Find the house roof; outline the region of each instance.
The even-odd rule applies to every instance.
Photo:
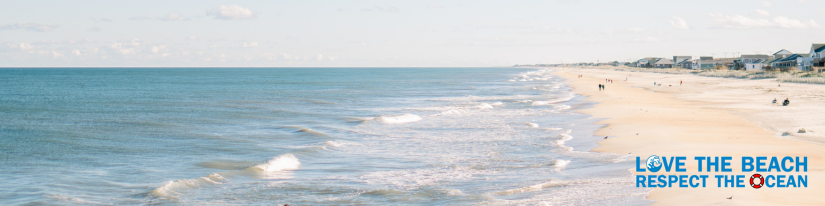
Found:
[[[779,53],[784,54],[793,54],[793,53],[785,49],[782,49],[778,51],[773,54],[774,55],[781,54]]]
[[[663,58],[661,59],[654,64],[674,64],[672,60]]]
[[[812,51],[818,53],[823,51],[824,49],[825,51],[825,44],[818,44],[814,43],[816,44],[812,44],[812,48],[810,49],[814,50]]]
[[[694,62],[690,59],[685,59],[675,64],[682,64],[687,62],[691,63]]]
[[[789,56],[784,58],[778,58],[768,63],[781,62],[793,60],[797,60],[795,59],[801,56],[798,54],[793,54]]]
[[[711,56],[700,56],[700,60],[713,60],[713,57]]]

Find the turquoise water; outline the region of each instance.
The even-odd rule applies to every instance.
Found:
[[[516,68],[113,68],[0,69],[0,203],[7,205],[29,204],[102,205],[118,204],[251,205],[288,204],[297,205],[539,204],[598,204],[647,205],[646,190],[634,188],[629,170],[633,166],[629,157],[588,152],[600,138],[592,136],[595,120],[573,111],[591,105],[571,92],[561,80],[545,70]]]

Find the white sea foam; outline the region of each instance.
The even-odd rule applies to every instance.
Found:
[[[301,164],[299,160],[292,154],[285,154],[274,158],[270,160],[266,163],[253,166],[265,172],[275,172],[289,170],[295,170],[299,169]]]
[[[482,103],[478,105],[473,108],[482,109],[491,109],[494,107],[490,104],[486,103]]]
[[[495,106],[501,106],[505,103],[501,102],[493,102],[495,103],[491,103],[490,105]]]
[[[345,141],[327,141],[323,143],[325,144],[325,145],[332,148],[338,148],[350,145],[359,145],[358,143]]]
[[[155,189],[148,193],[154,196],[161,198],[166,198],[177,199],[179,195],[188,190],[205,185],[209,185],[222,184],[226,179],[221,175],[217,173],[213,173],[206,176],[192,179],[181,179],[173,181],[168,182],[162,186]]]
[[[399,115],[385,115],[377,118],[375,119],[379,121],[386,124],[398,124],[405,123],[414,122],[422,120],[423,119],[419,116],[412,114],[401,114]]]
[[[553,104],[554,105],[550,105],[556,110],[564,110],[569,109],[572,107],[569,105]]]
[[[560,139],[556,140],[555,142],[558,146],[563,148],[567,150],[568,151],[572,151],[573,148],[564,145],[566,141],[572,140],[573,138],[573,136],[569,135],[571,131],[572,130],[566,130],[564,133],[560,134]]]
[[[560,186],[561,186],[560,182],[551,180],[551,181],[538,184],[530,186],[514,189],[497,192],[494,194],[499,195],[511,195],[516,194],[533,191],[537,191],[541,190],[545,188]]]
[[[556,169],[558,171],[565,168],[571,161],[569,160],[555,160],[554,165],[554,166]]]
[[[538,106],[547,105],[548,103],[549,102],[541,101],[535,101],[534,103],[533,101],[531,105],[534,106]]]
[[[538,124],[529,122],[526,122],[527,125],[534,128],[538,128],[539,126]]]

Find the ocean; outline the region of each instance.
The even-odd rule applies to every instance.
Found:
[[[575,93],[548,69],[520,68],[23,68],[0,68],[0,205],[147,205],[570,205],[648,205],[653,202],[643,198],[649,190],[634,187],[631,171],[634,161],[631,156],[590,152],[603,137],[592,136],[598,120],[575,111],[594,105]]]

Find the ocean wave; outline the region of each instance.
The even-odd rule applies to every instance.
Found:
[[[569,160],[555,160],[554,162],[554,166],[557,172],[558,171],[559,171],[565,168],[566,168],[567,165],[572,162]]]
[[[360,145],[360,144],[352,142],[342,141],[327,141],[323,143],[325,144],[324,145],[331,148],[338,148],[343,147],[349,145]]]
[[[346,117],[346,121],[349,122],[365,122],[370,121],[375,119],[375,117]]]
[[[491,109],[494,107],[491,104],[487,103],[482,103],[478,105],[473,108],[482,109]]]
[[[168,182],[163,185],[148,192],[149,195],[159,198],[176,199],[186,191],[199,187],[207,185],[217,185],[225,183],[230,177],[247,174],[251,171],[260,177],[268,179],[285,178],[290,176],[279,173],[281,172],[295,170],[299,169],[301,162],[292,154],[287,153],[276,157],[265,163],[249,167],[242,170],[236,170],[210,174],[202,177],[190,179],[180,179]]]
[[[534,191],[538,191],[547,188],[553,187],[562,186],[561,182],[551,180],[551,181],[538,184],[515,189],[513,189],[502,191],[496,192],[495,195],[503,196],[506,195],[512,195],[527,192]]]
[[[192,179],[181,179],[173,181],[170,181],[159,187],[150,191],[149,194],[156,197],[161,198],[177,199],[179,195],[188,190],[199,187],[205,185],[213,185],[222,184],[226,179],[221,174],[213,173],[206,176],[201,177]]]
[[[412,114],[401,114],[399,115],[387,115],[378,117],[375,119],[382,123],[389,124],[398,124],[405,123],[414,122],[422,120],[423,119],[419,116]]]
[[[555,110],[563,110],[570,109],[571,107],[570,105],[554,104],[550,106],[552,106]]]
[[[531,127],[536,128],[540,127],[539,126],[538,124],[529,122],[524,123]]]
[[[560,139],[556,140],[555,143],[560,147],[565,149],[569,151],[572,151],[573,148],[571,147],[565,146],[565,142],[573,139],[573,136],[572,136],[568,134],[572,131],[570,130],[568,130],[564,133],[560,134]]]
[[[259,169],[264,172],[276,172],[288,170],[297,170],[301,164],[299,160],[292,154],[285,154],[274,158],[263,164],[260,164],[253,167]]]

